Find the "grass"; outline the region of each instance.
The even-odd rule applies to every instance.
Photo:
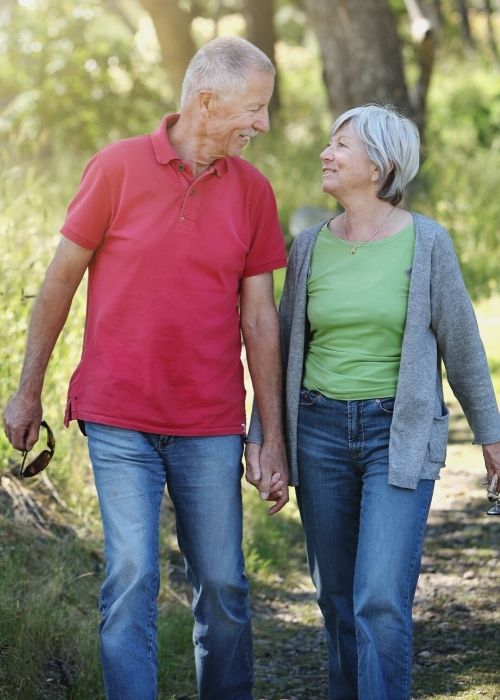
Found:
[[[82,538],[60,523],[51,534],[39,534],[32,528],[13,523],[10,515],[2,506],[0,520],[2,531],[0,593],[0,698],[10,699],[103,698],[97,651],[97,595],[103,567],[100,538]],[[477,478],[464,468],[473,447],[456,446],[463,454],[463,464],[455,451],[446,477],[450,492],[456,500],[445,508],[439,499],[431,518],[417,600],[414,697],[425,700],[450,698],[494,700],[499,673],[492,661],[499,645],[495,568],[500,532],[497,522],[483,519],[484,503],[477,491]],[[256,660],[256,698],[271,700],[292,696],[300,700],[326,698],[326,660],[321,625],[307,571],[302,536],[294,501],[280,518],[269,519],[252,489],[245,487],[246,559],[251,581]],[[173,538],[171,511],[167,501],[162,524],[162,583],[159,600],[159,635],[161,666],[160,697],[172,700],[195,698],[194,666],[192,656],[189,590],[183,578],[182,562]]]
[[[95,692],[100,676],[95,629],[97,623],[96,600],[96,582],[102,568],[99,542],[85,541],[70,532],[51,536],[38,534],[29,527],[17,525],[11,522],[8,515],[0,518],[2,531],[0,593],[0,697],[11,700],[15,698],[37,698],[78,697],[82,698],[99,697]]]

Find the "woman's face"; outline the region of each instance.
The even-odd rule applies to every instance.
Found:
[[[378,180],[378,169],[367,157],[364,147],[351,122],[348,122],[332,135],[330,142],[320,155],[322,166],[323,182],[322,187],[323,191],[337,198],[356,192],[373,192],[375,184]]]

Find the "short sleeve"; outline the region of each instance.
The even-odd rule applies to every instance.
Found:
[[[85,169],[78,190],[68,206],[65,220],[60,232],[71,241],[85,248],[94,250],[101,244],[111,221],[111,200],[109,186],[99,152],[90,160]]]
[[[251,244],[247,255],[243,277],[253,276],[286,266],[287,260],[284,235],[281,229],[274,193],[268,181],[262,178],[259,188],[255,188],[252,192],[252,199],[250,208]]]

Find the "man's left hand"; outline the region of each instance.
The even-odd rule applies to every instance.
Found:
[[[262,447],[255,443],[247,443],[245,455],[246,461],[246,480],[258,490],[262,500],[275,501],[275,505],[268,509],[268,515],[273,515],[283,508],[289,499],[288,490],[289,480],[288,469],[284,444],[281,440],[278,444],[272,442],[272,447],[265,443]]]

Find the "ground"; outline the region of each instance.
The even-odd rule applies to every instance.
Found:
[[[500,545],[500,517],[486,515],[487,505],[480,446],[471,446],[471,437],[454,404],[447,464],[437,485],[429,520],[421,574],[415,601],[415,664],[413,698],[421,700],[456,698],[462,700],[500,699],[499,657],[500,635],[497,576]],[[87,691],[88,662],[95,646],[97,585],[103,574],[103,561],[97,541],[84,544],[60,520],[66,511],[65,503],[57,501],[57,493],[47,490],[51,482],[42,478],[35,491],[24,489],[6,474],[0,478],[0,515],[4,511],[0,563],[6,564],[0,621],[12,640],[0,646],[0,655],[9,665],[23,653],[41,662],[27,667],[21,662],[25,695],[14,692],[19,676],[0,664],[0,698],[88,700],[102,697],[97,659],[93,659],[91,690]],[[303,534],[293,500],[284,513],[269,520],[252,487],[245,486],[245,509],[247,568],[250,577],[254,625],[256,700],[327,700],[326,654],[321,621],[305,560]],[[183,562],[174,539],[172,512],[167,498],[165,505],[165,552],[165,582],[160,599],[160,647],[162,659],[162,700],[195,700],[191,638],[190,592],[185,582]],[[80,641],[69,640],[59,649],[65,623],[56,618],[62,588],[69,623],[77,627]],[[29,624],[12,631],[9,626],[23,623],[23,609],[29,610]],[[33,650],[27,648],[27,628],[33,637]],[[11,510],[29,523],[22,528]],[[19,607],[21,593],[26,604]],[[43,651],[36,653],[41,639]]]
[[[485,497],[481,449],[471,444],[469,432],[454,406],[447,465],[436,487],[428,525],[422,568],[415,600],[415,649],[414,698],[439,700],[445,698],[489,699],[500,698],[499,648],[500,640],[497,569],[499,561],[500,517],[485,515],[488,503]],[[295,573],[289,580],[277,578],[274,586],[257,594],[254,613],[256,660],[257,697],[261,700],[322,700],[327,698],[326,669],[326,654],[320,617],[307,573],[303,570],[302,575]]]

